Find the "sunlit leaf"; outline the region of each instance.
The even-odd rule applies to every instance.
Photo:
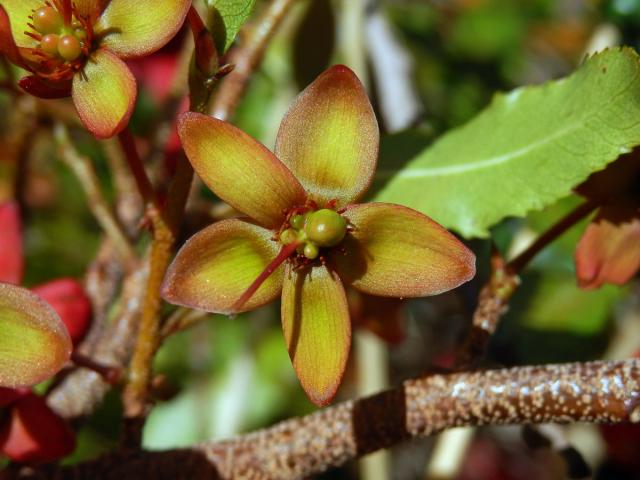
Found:
[[[528,211],[542,208],[565,196],[593,172],[602,169],[610,162],[640,143],[640,94],[640,65],[637,54],[629,48],[606,50],[592,57],[576,72],[568,78],[538,86],[522,88],[497,96],[489,107],[466,125],[446,135],[411,161],[377,195],[378,200],[403,204],[426,213],[442,224],[468,237],[488,236],[488,228],[507,216],[524,216]]]

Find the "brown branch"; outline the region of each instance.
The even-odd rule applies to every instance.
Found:
[[[489,280],[483,287],[480,292],[477,306],[474,312],[471,327],[466,339],[457,352],[456,366],[460,369],[466,369],[472,365],[476,365],[484,356],[489,339],[494,334],[500,319],[507,311],[509,301],[519,284],[519,278],[508,269],[500,252],[493,245],[491,257],[491,272]]]
[[[118,289],[119,270],[117,265],[113,265],[109,257],[113,257],[113,253],[105,252],[105,262],[97,262],[90,271],[86,284],[88,292],[94,305],[94,311],[97,315],[94,319],[94,326],[87,347],[82,346],[80,350],[98,362],[119,367],[125,365],[131,354],[135,333],[141,314],[140,307],[148,277],[148,263],[143,261],[141,266],[125,277],[118,305],[118,310],[115,320],[107,326],[108,309]],[[73,418],[86,416],[92,413],[96,405],[100,404],[104,396],[112,386],[96,373],[82,368],[70,374],[48,397],[48,404],[61,415],[67,418]],[[109,249],[108,243],[102,248]]]
[[[464,369],[471,365],[477,365],[483,357],[489,340],[495,331],[501,318],[507,312],[509,301],[520,283],[519,275],[522,271],[543,249],[592,212],[599,206],[596,201],[587,200],[579,205],[544,232],[524,251],[514,259],[507,263],[497,249],[493,245],[491,259],[491,275],[488,282],[482,289],[480,293],[477,306],[474,312],[471,328],[467,337],[458,351],[456,364],[458,368]]]
[[[270,428],[225,441],[199,445],[191,449],[160,452],[129,451],[109,455],[81,465],[35,472],[48,478],[96,478],[111,479],[148,478],[233,479],[237,478],[268,479],[300,479],[344,464],[363,455],[414,438],[431,435],[452,427],[475,425],[525,424],[582,422],[607,423],[640,422],[640,359],[626,361],[579,363],[505,369],[489,371],[435,375],[408,381],[399,387],[364,399],[342,403],[303,417],[285,421]]]

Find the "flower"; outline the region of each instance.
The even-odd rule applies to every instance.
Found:
[[[379,133],[375,116],[364,89],[353,72],[340,64],[321,74],[293,103],[280,126],[274,153],[231,124],[195,112],[184,113],[179,120],[179,132],[185,152],[197,173],[213,192],[247,217],[224,220],[207,227],[188,240],[170,266],[161,292],[168,302],[213,312],[235,313],[254,309],[282,296],[281,315],[284,334],[293,366],[308,397],[318,405],[325,405],[333,398],[343,376],[351,342],[351,326],[343,282],[365,293],[379,296],[412,297],[437,294],[456,287],[475,274],[475,257],[459,240],[427,216],[403,206],[383,203],[355,204],[371,184],[377,160]]]
[[[136,80],[123,60],[140,57],[156,51],[169,41],[181,27],[191,2],[186,0],[72,0],[32,0],[3,0],[0,9],[0,50],[12,63],[32,73],[20,80],[19,85],[27,92],[43,98],[57,98],[71,95],[81,120],[88,130],[99,138],[107,138],[120,132],[127,124],[134,107],[136,96]]]
[[[635,150],[623,156],[602,171],[594,174],[584,183],[578,187],[577,192],[595,202],[600,206],[594,219],[587,227],[579,241],[575,252],[576,274],[579,286],[584,289],[598,288],[606,283],[622,285],[629,281],[640,269],[640,192],[637,187],[640,183],[640,150]]]

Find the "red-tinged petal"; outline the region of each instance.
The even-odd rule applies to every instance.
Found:
[[[267,278],[257,291],[238,309],[233,308],[234,304],[278,253],[278,245],[271,240],[272,232],[241,219],[230,219],[218,222],[202,230],[188,240],[180,250],[167,272],[162,289],[162,297],[171,303],[218,313],[232,313],[251,310],[270,302],[279,296],[282,286],[283,267],[279,268]]]
[[[18,205],[13,202],[7,202],[0,205],[0,282],[17,284],[21,284],[24,266],[22,244],[22,232],[19,209]]]
[[[33,288],[33,292],[38,295],[52,307],[60,317],[67,329],[74,345],[78,344],[85,336],[91,323],[92,313],[92,309],[91,302],[80,283],[73,279],[61,278]]]
[[[350,206],[344,214],[355,230],[347,234],[343,243],[346,253],[332,252],[332,258],[341,277],[355,288],[371,295],[398,297],[415,297],[433,295],[452,289],[469,280],[475,275],[475,255],[452,234],[428,217],[414,210],[398,205],[382,203],[368,203]]]
[[[11,62],[19,66],[23,66],[23,62],[18,47],[15,42],[8,13],[6,11],[3,5],[0,5],[0,54],[4,55]]]
[[[97,138],[108,138],[122,131],[127,125],[135,104],[136,96],[136,84],[135,79],[124,62],[112,53],[104,49],[99,49],[92,55],[82,71],[73,77],[72,92],[73,100],[79,115],[86,128]]]
[[[2,6],[8,15],[12,36],[16,44],[20,47],[32,47],[37,43],[34,39],[26,35],[25,32],[34,31],[28,25],[31,21],[30,17],[33,11],[43,6],[44,2],[40,0],[2,0]],[[4,20],[0,26],[4,31]]]
[[[579,287],[586,289],[598,288],[606,283],[621,285],[627,282],[640,268],[640,210],[634,201],[611,204],[602,208],[595,219],[587,227],[577,246],[575,254],[576,271]]]
[[[325,266],[319,266],[295,269],[289,263],[286,270],[282,295],[281,316],[285,340],[294,368],[302,386],[310,400],[318,406],[327,405],[334,397],[343,377],[351,346],[351,324],[344,289],[337,275]]]
[[[357,199],[368,189],[373,177],[377,160],[379,141],[379,132],[376,118],[363,86],[353,72],[345,66],[339,65],[328,69],[298,96],[283,119],[277,138],[275,153],[295,174],[314,200],[321,204],[337,198],[339,205],[345,205]]]
[[[104,9],[109,2],[109,0],[73,0],[73,3],[77,12],[80,16],[97,19]]]
[[[178,131],[187,156],[200,177],[214,193],[235,208],[253,218],[265,227],[278,228],[285,219],[284,211],[295,206],[303,205],[306,199],[304,190],[291,171],[266,148],[248,135],[230,124],[199,113],[188,112],[182,115],[179,120]]]
[[[49,82],[36,75],[32,75],[21,78],[18,85],[26,92],[34,96],[45,99],[50,99],[65,98],[71,96],[71,81],[66,81],[55,83]]]
[[[16,387],[33,385],[54,375],[69,359],[71,352],[71,342],[66,328],[54,310],[35,294],[26,289],[7,284],[0,284],[0,386],[15,388]]]
[[[405,326],[404,301],[396,298],[383,297],[368,295],[350,288],[347,295],[350,314],[354,326],[364,328],[370,331],[386,342],[392,345],[396,345],[402,342],[405,337]]]
[[[122,58],[132,58],[147,55],[161,48],[176,34],[182,25],[191,4],[191,0],[112,0],[100,17],[94,27],[97,35],[102,36],[100,45],[107,48]]]
[[[0,451],[12,460],[17,462],[40,463],[52,461],[67,456],[75,449],[75,437],[68,425],[49,408],[43,398],[30,394],[17,401],[10,410],[10,419],[0,429]]]

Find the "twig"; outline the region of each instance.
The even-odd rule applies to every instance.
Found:
[[[267,45],[290,8],[296,0],[274,0],[266,9],[261,18],[251,28],[247,35],[246,42],[243,47],[234,51],[230,55],[229,62],[235,65],[234,70],[225,77],[220,86],[219,90],[209,111],[212,116],[222,120],[227,120],[235,111],[237,105],[245,90],[249,80],[261,61]]]
[[[149,179],[137,149],[132,135],[129,129],[125,128],[118,136],[118,137],[132,174],[136,182],[138,190],[146,205],[158,207],[158,204],[155,191]]]
[[[83,188],[88,200],[88,206],[97,221],[114,245],[124,263],[130,266],[136,261],[136,255],[134,250],[103,194],[94,167],[89,159],[79,154],[70,140],[67,128],[62,123],[57,123],[54,128],[54,136],[58,144],[61,159],[73,172]]]
[[[553,422],[623,423],[640,421],[640,360],[633,359],[619,362],[598,362],[565,364],[430,376],[405,382],[402,386],[361,400],[345,402],[301,418],[287,420],[270,428],[225,441],[199,445],[190,449],[159,452],[130,451],[106,456],[84,464],[25,472],[24,478],[29,478],[29,473],[50,478],[156,479],[165,478],[226,479],[249,478],[258,480],[281,479],[301,479],[344,464],[349,461],[376,450],[389,447],[412,438],[428,436],[453,427],[472,425],[535,424]]]
[[[465,368],[477,363],[483,358],[488,341],[495,331],[502,316],[507,310],[509,301],[520,282],[518,275],[539,252],[598,207],[598,202],[587,200],[578,206],[543,233],[523,252],[511,261],[507,263],[494,246],[492,247],[491,268],[491,277],[480,293],[477,307],[474,313],[471,329],[465,341],[458,352],[456,364],[458,368]]]
[[[569,213],[541,235],[538,239],[523,252],[508,263],[507,268],[515,275],[519,274],[537,254],[549,244],[581,220],[590,214],[599,206],[598,202],[591,200],[586,200]]]
[[[209,312],[181,307],[178,307],[163,323],[160,334],[162,342],[163,341],[173,334],[186,329],[210,315]]]
[[[491,272],[489,280],[480,291],[478,303],[473,315],[471,328],[467,337],[457,353],[456,368],[466,369],[470,366],[479,362],[484,356],[487,343],[495,331],[501,317],[507,310],[509,301],[519,284],[519,278],[509,270],[500,252],[493,245],[491,259]]]
[[[139,322],[141,311],[141,300],[144,295],[148,273],[148,261],[143,261],[137,269],[127,275],[122,284],[122,291],[115,320],[100,334],[96,344],[89,353],[98,362],[119,367],[125,365],[131,353],[135,336],[135,329]],[[112,386],[99,375],[94,372],[80,369],[69,375],[60,386],[49,395],[48,404],[59,414],[66,418],[74,418],[90,415]],[[95,276],[106,275],[107,279],[97,278],[95,288],[88,281],[88,292],[91,296],[94,304],[105,297],[110,298],[108,288],[105,288],[105,280],[108,285],[114,272],[99,271],[105,266],[98,263],[94,272]],[[112,305],[107,301],[98,312],[105,316],[94,320],[98,329],[106,320],[106,305]],[[115,284],[113,293],[114,297],[119,284]]]

